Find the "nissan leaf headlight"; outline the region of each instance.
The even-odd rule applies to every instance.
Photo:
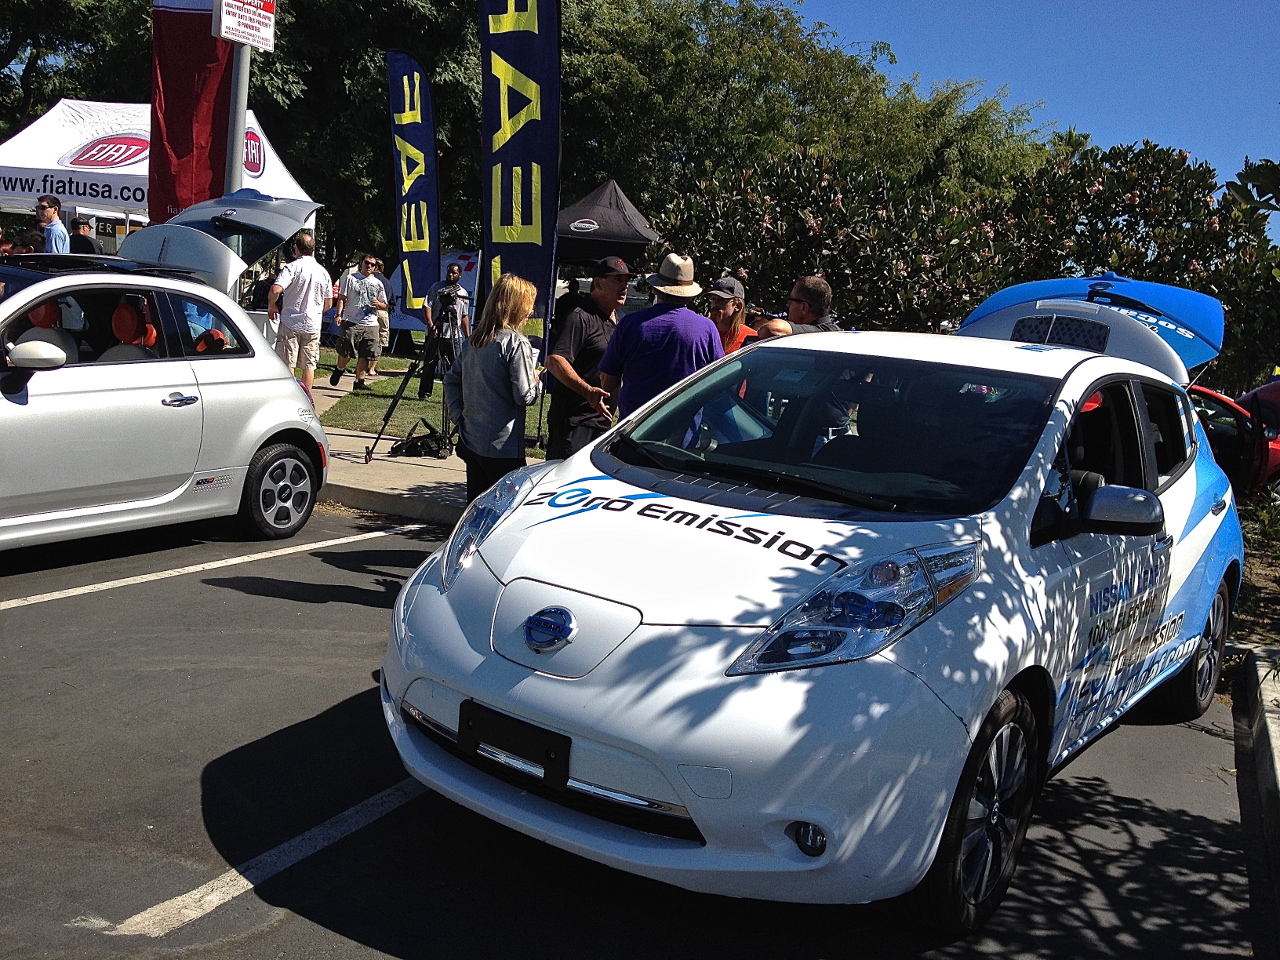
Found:
[[[458,575],[470,565],[480,546],[506,515],[526,498],[540,476],[553,466],[554,462],[550,465],[542,463],[527,466],[508,473],[484,494],[470,505],[458,523],[445,546],[441,574],[442,588],[447,592],[455,581]]]
[[[887,557],[863,561],[830,577],[772,626],[741,655],[727,671],[728,677],[841,663],[866,658],[882,650],[927,619],[975,580],[979,570],[979,549],[977,543],[916,548]]]

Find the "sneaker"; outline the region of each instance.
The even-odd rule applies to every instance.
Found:
[[[344,371],[341,369],[335,367],[329,378],[330,385],[336,387],[339,383]]]
[[[372,392],[374,389],[363,380],[358,379],[353,383],[352,391],[359,391]]]

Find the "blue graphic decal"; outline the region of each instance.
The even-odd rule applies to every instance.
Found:
[[[1213,505],[1225,496],[1229,484],[1228,480],[1209,452],[1210,448],[1202,426],[1197,419],[1195,430],[1199,446],[1195,461],[1195,475],[1196,491],[1195,498],[1184,528],[1178,538],[1179,543],[1209,514]]]

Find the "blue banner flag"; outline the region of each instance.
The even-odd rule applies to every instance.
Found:
[[[482,71],[482,127],[483,241],[480,301],[501,273],[511,272],[535,284],[540,292],[534,314],[545,321],[550,317],[554,297],[556,224],[559,204],[560,119],[560,0],[479,0]]]
[[[399,308],[405,313],[420,319],[430,287],[440,279],[437,161],[435,134],[429,85],[422,69],[415,59],[401,51],[388,51],[387,60],[396,190],[396,215],[404,282],[403,302]]]

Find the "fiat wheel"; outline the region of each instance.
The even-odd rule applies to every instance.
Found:
[[[1200,718],[1210,706],[1221,676],[1223,655],[1229,628],[1230,602],[1226,583],[1221,583],[1214,597],[1209,613],[1193,654],[1183,667],[1150,695],[1151,706],[1162,720],[1171,723],[1184,722]]]
[[[990,917],[1001,901],[1011,881],[1041,780],[1041,763],[1036,719],[1027,698],[1017,691],[1003,690],[978,733],[962,772],[932,867],[912,897],[914,904],[935,927],[956,932],[976,930]]]
[[[282,443],[264,447],[254,456],[250,464],[242,497],[241,517],[251,530],[268,539],[281,539],[291,537],[305,525],[313,510],[317,485],[316,470],[310,458],[295,445]]]

